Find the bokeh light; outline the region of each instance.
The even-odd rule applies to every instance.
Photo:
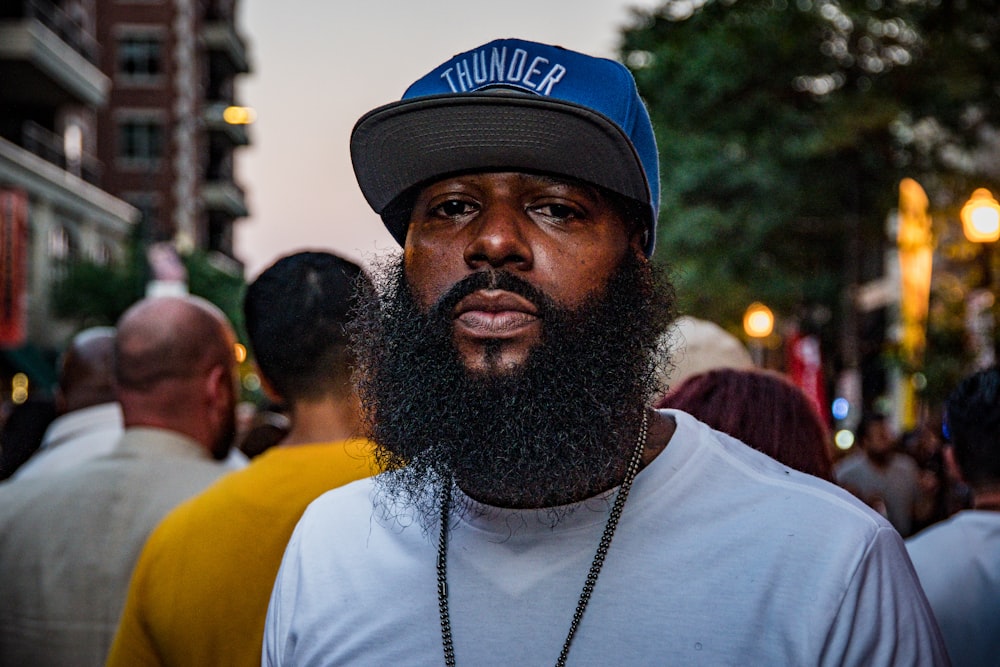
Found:
[[[834,441],[837,448],[843,451],[849,450],[854,445],[855,437],[853,433],[849,430],[844,429],[839,431],[835,434]]]

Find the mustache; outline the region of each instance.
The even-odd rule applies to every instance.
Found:
[[[433,306],[430,313],[434,318],[450,321],[455,308],[462,299],[471,294],[481,290],[502,290],[516,294],[528,300],[537,308],[539,316],[543,319],[549,314],[557,310],[558,306],[555,301],[541,290],[523,279],[505,270],[485,269],[469,275],[455,283]]]

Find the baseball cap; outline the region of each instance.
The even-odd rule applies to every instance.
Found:
[[[415,187],[454,173],[489,170],[510,170],[560,175],[590,183],[645,205],[648,214],[644,253],[653,254],[659,198],[658,156],[651,121],[629,70],[620,63],[550,45],[515,39],[499,39],[453,57],[411,85],[400,100],[369,111],[356,123],[351,136],[350,150],[355,173],[363,195],[401,246],[405,240],[410,207],[400,205]]]

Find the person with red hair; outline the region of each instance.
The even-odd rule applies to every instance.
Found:
[[[717,430],[737,438],[752,447],[793,468],[832,482],[832,458],[828,443],[830,434],[809,397],[786,377],[776,372],[753,369],[719,368],[690,376],[662,399],[656,407],[678,409],[688,413]]]

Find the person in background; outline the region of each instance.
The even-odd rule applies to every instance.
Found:
[[[684,382],[688,377],[718,368],[750,369],[754,367],[752,356],[743,342],[714,322],[686,315],[677,318],[660,341],[664,351],[663,362],[660,367],[661,385],[656,401]]]
[[[59,415],[48,427],[39,449],[13,476],[16,480],[74,468],[84,461],[110,452],[123,431],[121,410],[115,393],[113,359],[115,332],[114,327],[93,327],[82,331],[73,337],[62,359],[56,395],[56,407]]]
[[[114,373],[125,429],[112,453],[88,460],[69,470],[0,484],[0,653],[0,665],[97,667],[104,664],[123,605],[131,571],[148,534],[168,511],[228,472],[219,461],[227,456],[234,431],[237,391],[235,334],[219,308],[196,297],[168,297],[142,300],[125,311],[118,323],[114,349]]]
[[[367,278],[358,265],[326,252],[301,252],[280,259],[248,286],[244,303],[246,329],[265,387],[287,410],[291,428],[283,440],[252,459],[248,468],[226,477],[167,516],[150,537],[137,564],[119,629],[108,662],[108,666],[161,665],[258,666],[269,595],[288,537],[307,504],[326,490],[372,474],[375,470],[369,442],[353,438],[360,428],[359,403],[350,380],[353,357],[349,351],[345,327],[356,304],[355,289],[372,290]]]
[[[940,418],[935,422],[923,423],[903,434],[900,438],[900,450],[913,458],[920,471],[922,488],[929,498],[930,512],[923,520],[915,521],[913,527],[913,535],[929,526],[944,520],[961,510],[970,508],[972,504],[971,491],[952,462],[950,457],[946,458],[943,436],[943,425]]]
[[[843,459],[836,464],[834,472],[837,483],[849,491],[878,512],[884,515],[904,538],[913,533],[913,526],[926,519],[933,509],[933,497],[926,493],[921,481],[920,470],[912,457],[897,450],[896,441],[891,431],[887,417],[879,413],[868,413],[863,415],[855,434],[859,451]]]
[[[946,420],[950,441],[943,451],[961,473],[973,492],[972,508],[961,511],[944,521],[929,527],[907,540],[907,549],[941,629],[952,663],[956,667],[984,667],[996,665],[1000,659],[1000,369],[993,367],[966,377],[954,390],[946,402]]]
[[[352,325],[366,430],[387,473],[328,491],[310,505],[294,530],[277,576],[265,627],[263,665],[641,665],[658,664],[837,665],[942,664],[946,658],[937,628],[897,532],[881,517],[835,485],[789,468],[680,411],[650,409],[658,379],[659,341],[673,317],[673,290],[652,259],[659,206],[658,156],[651,123],[629,70],[617,62],[535,42],[502,38],[453,57],[411,85],[402,100],[370,111],[357,122],[349,143],[358,185],[404,251],[372,270],[377,288]]]
[[[16,471],[12,478],[24,478],[45,475],[75,468],[85,461],[105,455],[113,451],[124,429],[121,408],[117,400],[114,382],[113,354],[115,334],[115,327],[93,327],[79,332],[71,341],[62,359],[56,397],[57,418],[48,426],[38,451]],[[232,449],[224,462],[225,467],[235,470],[244,467],[248,459],[242,452]]]
[[[658,402],[657,407],[682,410],[714,428],[733,437],[793,468],[832,482],[833,472],[828,430],[808,396],[783,375],[772,371],[722,368],[690,376]]]
[[[2,407],[9,410],[0,426],[0,481],[9,479],[37,452],[43,441],[47,427],[56,419],[58,413],[54,397],[43,394],[39,396],[32,396],[23,402]]]

